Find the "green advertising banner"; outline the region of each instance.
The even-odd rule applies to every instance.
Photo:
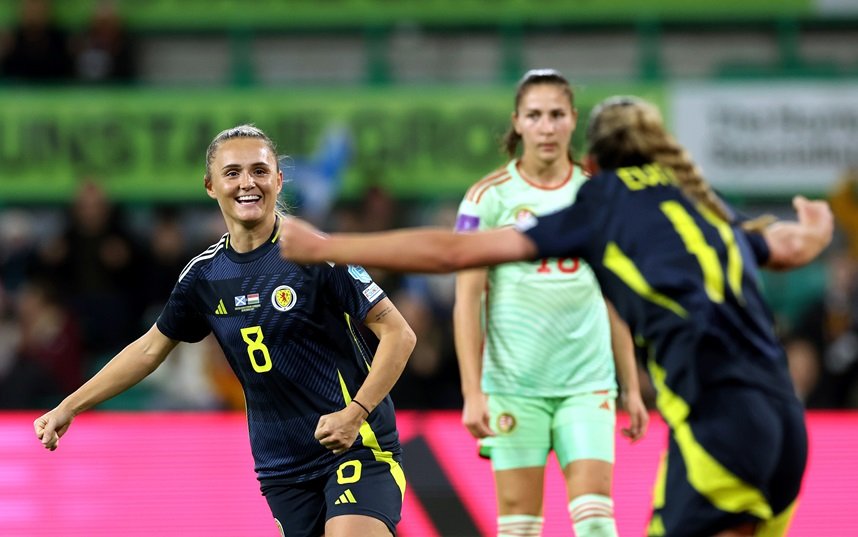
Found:
[[[817,11],[815,0],[723,0],[708,2],[681,0],[542,0],[535,2],[528,0],[220,0],[122,0],[116,2],[118,9],[131,27],[139,29],[219,29],[228,30],[243,26],[273,29],[288,29],[312,27],[383,25],[401,22],[450,25],[479,24],[626,22],[647,18],[709,21],[811,16]],[[71,26],[84,24],[100,0],[54,1],[58,17]],[[16,19],[19,0],[0,0],[0,24],[7,26]]]
[[[101,182],[116,198],[129,201],[202,201],[207,199],[203,190],[204,156],[208,143],[220,130],[249,121],[266,131],[277,144],[280,153],[291,156],[297,167],[314,156],[332,132],[346,133],[351,150],[342,180],[342,196],[355,196],[371,185],[381,185],[400,197],[458,197],[472,183],[505,161],[497,146],[512,112],[512,89],[423,89],[357,89],[282,91],[249,89],[245,90],[8,90],[0,92],[0,161],[5,172],[0,179],[0,203],[33,203],[69,200],[79,181],[88,178]],[[574,143],[579,148],[587,111],[599,100],[614,93],[636,93],[664,106],[664,91],[660,85],[577,87],[577,104],[582,116]]]

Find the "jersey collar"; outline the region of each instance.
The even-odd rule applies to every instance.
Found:
[[[231,236],[228,233],[226,237],[225,250],[226,255],[233,261],[241,263],[253,261],[266,254],[276,245],[279,238],[280,230],[280,216],[275,217],[275,224],[271,234],[267,240],[261,245],[255,249],[244,253],[240,253],[231,248],[230,243]]]

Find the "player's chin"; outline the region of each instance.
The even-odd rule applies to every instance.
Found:
[[[236,208],[235,215],[236,219],[246,225],[256,224],[264,220],[265,210],[261,205],[244,205]]]

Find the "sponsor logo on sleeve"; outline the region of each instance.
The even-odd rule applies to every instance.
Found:
[[[351,276],[356,280],[362,282],[360,283],[368,284],[372,281],[371,277],[367,271],[363,267],[356,265],[348,265],[348,271]]]
[[[364,296],[366,297],[368,301],[372,302],[377,298],[383,293],[382,289],[375,283],[373,283],[365,289],[363,291]]]
[[[478,216],[471,215],[465,214],[459,214],[456,221],[455,228],[455,232],[467,232],[474,231],[479,229],[480,219]]]

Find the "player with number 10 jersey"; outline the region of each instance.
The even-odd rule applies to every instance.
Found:
[[[497,265],[489,270],[485,306],[485,334],[482,382],[483,392],[489,394],[507,394],[531,397],[558,397],[616,389],[615,368],[611,353],[610,332],[606,307],[591,267],[577,258],[562,257]],[[551,213],[574,202],[577,191],[587,178],[578,166],[572,166],[568,178],[555,188],[541,188],[525,180],[518,171],[518,159],[513,161],[472,186],[461,203],[456,227],[459,233],[514,225],[518,222]]]

